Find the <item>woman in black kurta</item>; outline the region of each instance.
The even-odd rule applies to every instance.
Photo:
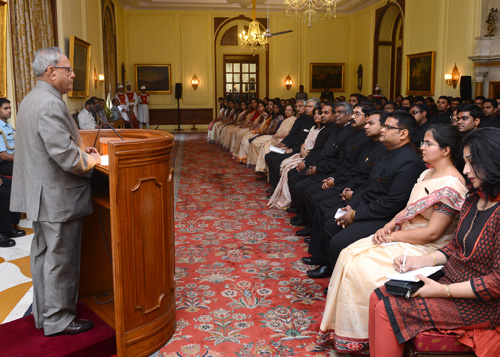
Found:
[[[399,257],[394,260],[395,270],[407,271],[426,266],[445,264],[443,277],[437,281],[421,277],[426,284],[409,299],[394,296],[387,293],[383,287],[375,290],[371,297],[370,316],[370,355],[375,356],[395,356],[402,355],[404,342],[416,336],[419,332],[435,328],[443,330],[462,328],[495,328],[500,326],[500,143],[500,131],[489,128],[475,130],[464,139],[464,159],[466,164],[464,170],[472,185],[472,191],[462,208],[459,223],[455,236],[448,245],[432,253],[417,257],[408,257],[403,268],[403,257]]]

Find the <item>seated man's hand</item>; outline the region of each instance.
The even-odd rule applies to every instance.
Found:
[[[307,171],[306,174],[306,176],[312,176],[316,174],[316,167],[314,166],[310,166]]]
[[[322,181],[322,189],[325,190],[326,190],[335,186],[333,178],[327,178]]]
[[[349,201],[351,199],[354,192],[349,188],[345,188],[340,195],[341,199],[341,201]]]
[[[342,208],[342,210],[346,213],[341,217],[336,220],[337,221],[337,225],[341,225],[343,229],[344,228],[347,228],[346,227],[354,222],[353,217],[353,212],[355,212],[352,208],[352,207],[348,205]]]
[[[299,173],[300,172],[306,168],[305,164],[304,162],[300,162],[296,167],[296,169]]]

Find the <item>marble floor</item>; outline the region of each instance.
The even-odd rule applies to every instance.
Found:
[[[30,249],[33,233],[31,221],[24,219],[17,225],[26,231],[26,236],[15,239],[16,246],[9,248],[0,248],[0,323],[5,323],[23,317],[30,307],[32,300],[32,283],[30,265]]]

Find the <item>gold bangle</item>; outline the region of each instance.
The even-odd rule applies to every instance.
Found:
[[[353,210],[351,214],[351,220],[354,221],[355,217],[355,212],[357,211]]]
[[[431,253],[428,254],[433,258],[433,266],[437,265],[436,264],[436,260],[435,256]]]
[[[450,290],[450,285],[446,285],[447,297],[449,298],[453,298],[453,297]]]

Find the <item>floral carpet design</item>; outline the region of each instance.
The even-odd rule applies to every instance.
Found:
[[[306,255],[307,248],[302,239],[294,235],[295,229],[289,223],[290,214],[285,211],[267,208],[265,191],[270,186],[265,182],[256,180],[254,171],[231,160],[230,155],[215,145],[207,143],[205,133],[185,134],[181,156],[182,167],[175,212],[177,329],[171,340],[154,355],[163,357],[276,356],[336,356],[335,352],[315,344],[325,302],[324,288],[328,283],[327,279],[317,280],[309,279],[305,273],[310,268],[301,263],[301,257]]]

